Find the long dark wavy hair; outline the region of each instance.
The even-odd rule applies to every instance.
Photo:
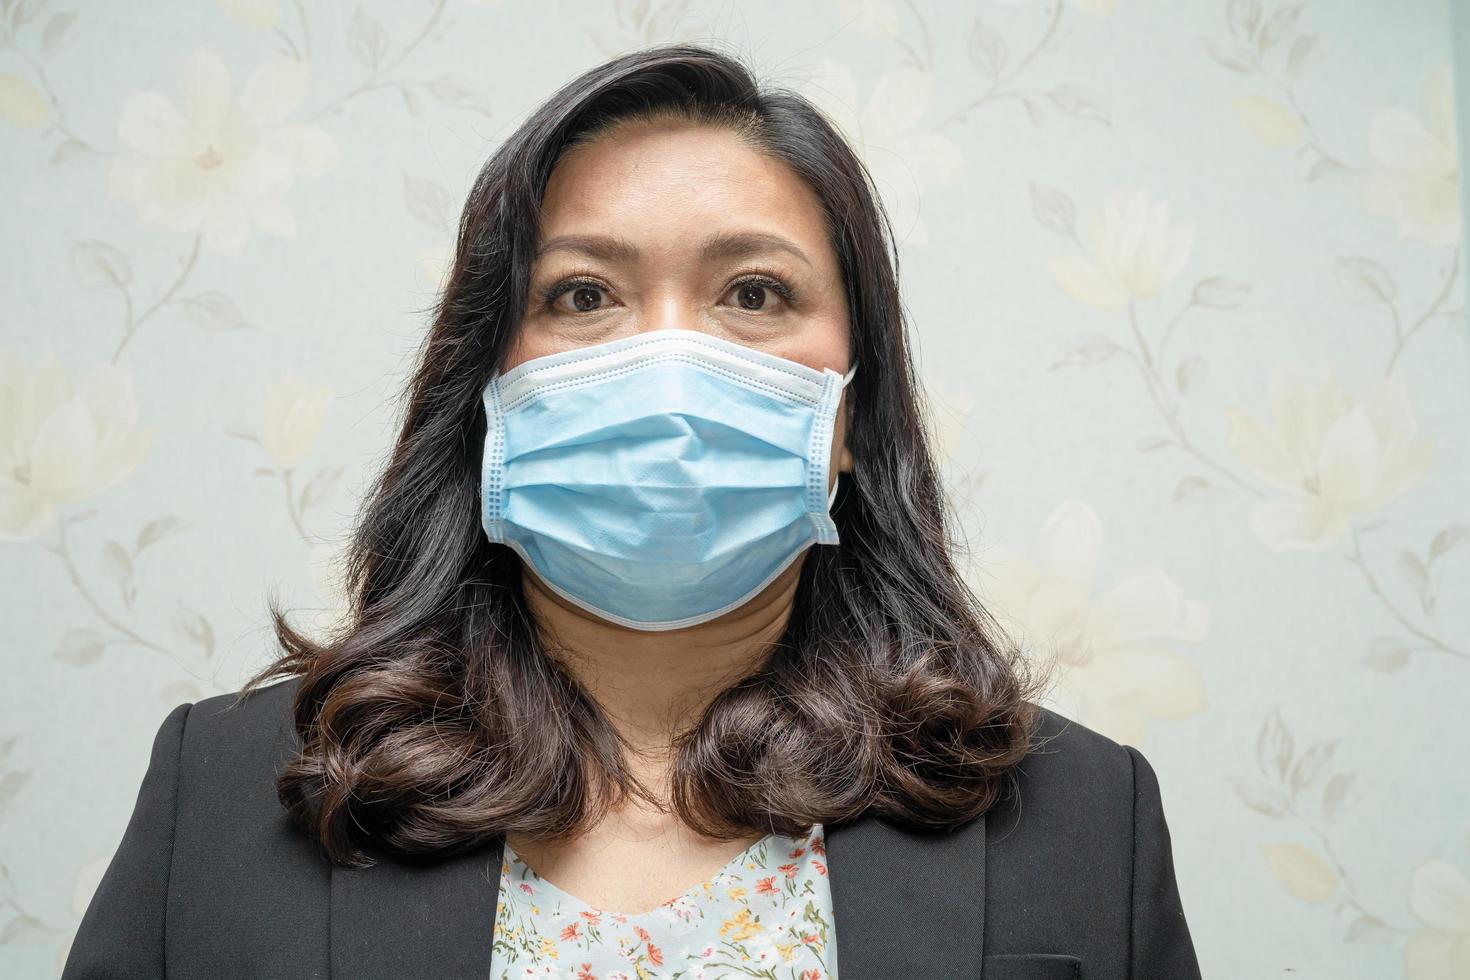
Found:
[[[365,844],[400,854],[455,853],[509,831],[546,840],[578,835],[620,801],[636,795],[715,839],[732,840],[756,831],[801,835],[815,822],[839,823],[871,810],[909,825],[946,829],[976,818],[1005,795],[1041,717],[1035,700],[1047,678],[1005,636],[957,571],[958,523],[947,510],[907,340],[891,225],[863,163],[820,111],[794,91],[761,87],[737,59],[706,47],[680,44],[641,49],[596,67],[562,87],[498,147],[478,175],[461,215],[453,263],[405,395],[406,411],[393,452],[364,502],[342,565],[350,601],[343,621],[318,643],[290,626],[273,598],[268,604],[282,653],[242,688],[241,697],[269,678],[300,675],[292,715],[302,748],[277,776],[278,799],[334,862],[355,868],[373,863]],[[853,353],[864,366],[849,388],[853,473],[841,473],[833,510],[842,544],[809,549],[785,631],[749,675],[717,693],[692,728],[676,734],[668,805],[633,776],[625,743],[591,695],[541,642],[522,593],[520,559],[507,545],[489,543],[480,526],[480,458],[486,424],[479,397],[517,331],[525,305],[543,189],[562,152],[623,122],[671,116],[725,128],[794,170],[819,197],[845,284]]]

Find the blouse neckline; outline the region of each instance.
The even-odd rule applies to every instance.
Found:
[[[512,865],[512,870],[517,865],[540,886],[582,910],[599,915],[634,920],[654,915],[671,906],[704,890],[747,859],[758,847],[770,845],[778,836],[773,833],[769,833],[752,843],[712,874],[659,905],[641,912],[622,912],[595,907],[559,887],[543,877],[526,863],[507,841],[501,841],[506,860]]]

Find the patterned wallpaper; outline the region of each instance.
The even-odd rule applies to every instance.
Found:
[[[391,445],[398,402],[468,187],[484,158],[533,106],[571,75],[627,48],[674,39],[714,42],[821,104],[855,140],[880,183],[902,241],[904,287],[974,584],[1035,655],[1065,662],[1053,707],[1145,753],[1159,772],[1183,897],[1207,977],[1470,978],[1470,725],[1470,397],[1450,0],[1289,3],[1282,0],[995,0],[968,4],[859,0],[795,3],[612,2],[100,3],[0,0],[0,159],[6,216],[0,377],[0,544],[8,606],[0,764],[0,953],[16,976],[52,977],[125,825],[158,723],[175,704],[233,690],[270,652],[264,598],[274,591],[304,623],[329,623],[341,599],[332,566],[365,484]]]

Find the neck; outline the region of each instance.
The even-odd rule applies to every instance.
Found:
[[[618,731],[641,756],[666,762],[672,737],[694,723],[713,697],[758,668],[786,628],[805,556],[804,552],[764,590],[736,609],[707,623],[666,631],[641,631],[609,622],[581,608],[549,589],[528,565],[523,564],[523,591],[542,639],[551,654],[589,691]]]

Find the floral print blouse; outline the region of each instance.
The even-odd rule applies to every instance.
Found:
[[[653,910],[632,914],[595,909],[537,875],[506,842],[504,846],[495,925],[490,980],[555,977],[567,980],[715,980],[732,976],[790,980],[827,980],[838,976],[832,911],[822,824],[816,824],[799,838],[769,834],[740,853],[713,876]]]

